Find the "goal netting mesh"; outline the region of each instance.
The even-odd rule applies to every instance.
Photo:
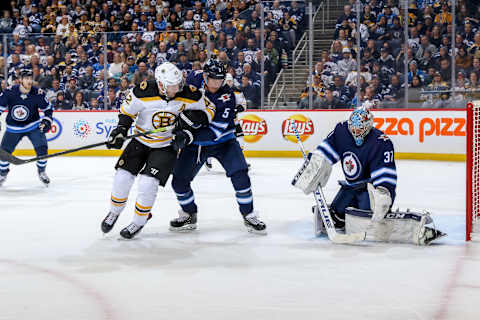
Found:
[[[466,240],[480,240],[480,186],[480,101],[474,101],[467,104],[467,157],[466,161],[467,169],[467,180],[466,197],[467,201],[466,208]]]

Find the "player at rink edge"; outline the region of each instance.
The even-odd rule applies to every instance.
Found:
[[[311,152],[294,178],[291,184],[308,194],[312,193],[318,185],[325,186],[330,176],[332,167],[337,161],[341,162],[346,181],[339,181],[340,189],[329,207],[335,227],[339,229],[344,229],[347,234],[362,232],[367,232],[367,240],[387,242],[413,243],[419,245],[426,245],[446,234],[434,228],[425,225],[434,223],[428,212],[419,213],[407,211],[403,212],[391,210],[396,194],[397,173],[394,157],[394,148],[390,138],[380,130],[373,127],[373,116],[369,108],[364,106],[354,110],[346,121],[338,123],[333,131],[329,133],[326,139]],[[313,206],[314,212],[318,218],[317,206]],[[323,230],[323,222],[320,222]]]
[[[123,238],[130,239],[140,232],[151,216],[151,210],[157,194],[159,185],[164,187],[172,171],[177,158],[178,150],[193,142],[192,130],[197,127],[208,124],[214,116],[214,106],[205,98],[201,92],[184,85],[183,73],[174,65],[166,61],[155,69],[155,80],[143,81],[129,92],[120,108],[118,125],[111,133],[108,148],[121,149],[128,131],[135,120],[135,134],[159,128],[166,128],[166,131],[139,137],[131,140],[118,160],[115,167],[116,171],[111,194],[110,211],[101,224],[101,229],[105,234],[112,229],[126,205],[129,193],[136,176],[139,175],[138,184],[138,193],[135,205],[133,220],[128,226],[121,230],[120,234]],[[170,127],[175,123],[175,128]]]
[[[185,231],[197,229],[197,208],[191,183],[209,157],[215,158],[225,170],[232,183],[239,208],[245,225],[250,233],[266,234],[266,225],[259,218],[253,206],[253,198],[247,164],[241,148],[235,136],[236,126],[236,114],[240,111],[238,107],[242,97],[238,95],[225,83],[226,69],[224,64],[218,60],[210,58],[206,63],[203,71],[193,71],[187,79],[187,84],[199,88],[215,106],[216,112],[212,121],[209,125],[194,131],[194,142],[182,149],[173,172],[172,185],[177,197],[180,206],[179,217],[170,222],[170,231]]]
[[[8,109],[6,121],[6,131],[2,139],[0,147],[9,153],[13,152],[20,141],[25,135],[31,141],[37,156],[48,155],[48,142],[45,134],[51,129],[53,118],[53,108],[46,98],[42,89],[33,86],[33,74],[31,70],[23,69],[20,73],[20,84],[7,88],[4,92],[0,93],[0,116],[3,111]],[[40,181],[48,187],[50,180],[46,173],[47,160],[39,160],[37,163],[37,170]],[[5,161],[0,161],[0,187],[4,183],[9,172],[9,163]],[[43,112],[44,116],[40,118],[39,109]]]

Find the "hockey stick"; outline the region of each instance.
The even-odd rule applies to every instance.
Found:
[[[365,240],[366,234],[365,232],[356,233],[350,234],[341,234],[337,233],[332,221],[332,219],[321,186],[319,184],[313,194],[316,202],[317,207],[322,219],[327,232],[329,238],[332,242],[342,244],[347,244],[356,243]],[[307,157],[307,155],[299,134],[297,128],[295,121],[291,119],[291,123],[296,136],[297,142],[299,145],[304,158],[305,160]],[[316,225],[318,218],[314,217],[315,221],[314,222]]]
[[[108,144],[109,140],[97,143],[83,146],[78,148],[71,149],[59,152],[41,156],[36,157],[29,159],[21,159],[16,157],[4,150],[0,148],[0,160],[8,162],[15,165],[20,165],[41,160],[59,156],[79,151],[96,147]],[[170,126],[164,127],[143,132],[128,136],[125,137],[125,141],[126,140],[154,133],[167,131],[168,130],[173,129],[174,125]]]

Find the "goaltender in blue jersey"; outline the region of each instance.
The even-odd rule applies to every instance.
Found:
[[[52,106],[45,97],[45,93],[39,88],[32,86],[33,80],[32,71],[28,70],[22,70],[20,77],[20,84],[7,89],[0,94],[0,112],[8,110],[6,121],[6,131],[2,139],[0,147],[9,153],[12,153],[22,138],[26,136],[31,141],[37,156],[47,155],[48,151],[47,140],[45,134],[51,129],[53,110]],[[39,177],[42,183],[47,185],[51,182],[45,172],[47,162],[46,160],[39,160],[37,163]],[[9,163],[4,161],[0,161],[0,186],[5,182],[9,169]],[[39,111],[42,111],[44,116],[41,117]]]
[[[366,232],[377,241],[410,242],[422,245],[426,244],[446,234],[424,225],[432,222],[431,217],[425,213],[403,212],[397,211],[392,213],[391,208],[396,196],[397,176],[396,166],[394,158],[394,147],[390,138],[381,131],[373,127],[373,115],[368,108],[361,107],[352,112],[348,120],[339,123],[306,159],[301,168],[294,178],[292,184],[302,190],[307,194],[315,191],[319,185],[325,186],[331,173],[332,167],[335,163],[340,162],[345,177],[344,181],[339,181],[340,189],[329,207],[336,228],[343,229],[348,233]],[[314,211],[319,218],[318,208],[314,207]]]

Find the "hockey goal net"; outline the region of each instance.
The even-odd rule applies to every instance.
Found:
[[[467,149],[466,166],[467,170],[466,175],[467,184],[466,193],[466,240],[468,241],[473,238],[479,241],[480,231],[480,100],[467,103]]]

